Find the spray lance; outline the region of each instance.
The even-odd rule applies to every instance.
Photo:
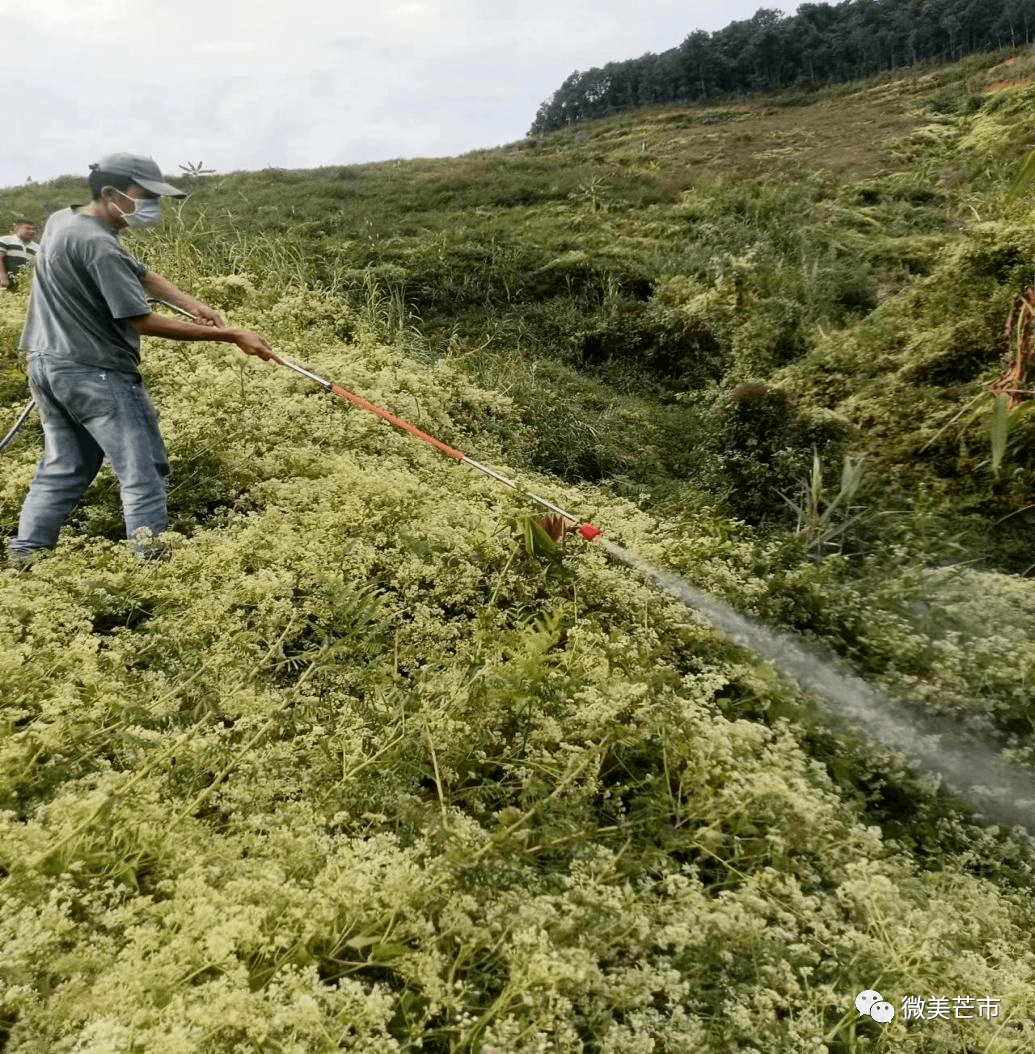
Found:
[[[515,481],[453,448],[406,421],[353,393],[297,364],[278,355],[277,360],[283,365],[332,393],[377,416],[434,448],[451,459],[471,467],[492,479],[522,494],[562,519],[577,525],[575,532],[588,541],[596,540],[602,533],[601,529],[589,523],[580,522],[579,518],[544,498],[528,492]],[[153,302],[160,304],[186,317],[196,321],[195,317],[185,310],[161,298],[151,298]]]

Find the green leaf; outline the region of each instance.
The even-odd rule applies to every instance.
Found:
[[[1021,167],[1007,191],[1008,198],[1013,199],[1022,195],[1029,189],[1035,177],[1035,149],[1026,155]]]
[[[993,476],[998,479],[1000,475],[1002,464],[1006,453],[1011,424],[1011,419],[1009,409],[1009,397],[1004,394],[1000,394],[995,397],[988,422],[988,430],[991,442],[991,464]]]
[[[517,522],[516,527],[521,537],[524,548],[529,556],[553,560],[559,559],[562,550],[550,537],[534,516],[523,516]]]

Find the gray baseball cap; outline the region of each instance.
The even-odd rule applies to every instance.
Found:
[[[138,185],[155,194],[163,196],[186,197],[187,193],[164,181],[161,170],[152,158],[126,153],[113,153],[101,158],[98,162],[90,165],[90,169],[112,174],[128,176]]]

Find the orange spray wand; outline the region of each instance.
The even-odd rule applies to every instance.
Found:
[[[379,417],[398,429],[406,432],[459,463],[466,464],[496,481],[521,493],[538,504],[566,520],[578,525],[574,530],[589,542],[603,534],[601,529],[589,523],[580,523],[579,518],[545,499],[527,491],[515,481],[451,447],[408,422],[299,365],[278,355],[279,363],[319,385],[328,391]],[[189,318],[194,318],[190,313],[160,298],[150,298]]]

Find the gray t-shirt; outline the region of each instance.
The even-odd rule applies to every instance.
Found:
[[[20,344],[22,351],[46,353],[101,368],[136,373],[140,358],[139,337],[128,320],[148,314],[151,310],[141,283],[148,269],[123,249],[114,230],[92,215],[77,215],[70,207],[51,216],[47,221],[36,258],[36,274]]]

